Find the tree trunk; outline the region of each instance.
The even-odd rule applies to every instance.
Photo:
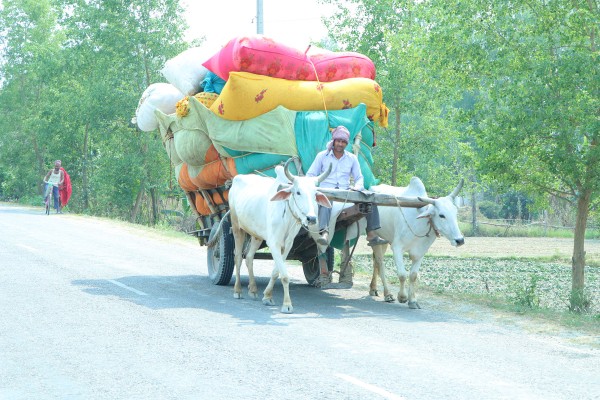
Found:
[[[135,223],[135,221],[140,210],[145,187],[144,181],[140,182],[140,186],[136,199],[135,203],[131,211],[130,220],[131,223]]]
[[[88,175],[88,165],[89,157],[88,159],[89,137],[89,124],[86,124],[84,130],[83,156],[82,171],[82,186],[83,208],[88,210],[89,206],[89,198]]]
[[[39,147],[36,134],[32,132],[31,135],[32,143],[35,156],[38,166],[39,173],[43,178],[47,172],[48,172],[44,163],[42,152]],[[38,85],[36,92],[35,98],[35,102],[38,103],[40,99],[41,95],[41,90]],[[41,181],[38,186],[38,190],[40,195],[44,193],[45,187]],[[23,81],[21,80],[21,88],[22,98],[27,98],[25,90],[23,86]]]
[[[156,188],[151,188],[150,191],[151,198],[152,204],[152,215],[153,219],[152,221],[152,225],[156,225],[158,223],[159,217],[159,208],[158,203],[159,201]]]
[[[38,145],[37,139],[34,134],[33,136],[32,134],[32,142],[36,159],[38,164],[38,169],[41,176],[44,177],[47,172],[47,171],[44,165],[42,156]],[[40,182],[40,185],[38,185],[38,191],[40,195],[43,194],[45,188],[43,182]]]
[[[585,295],[585,279],[584,272],[586,257],[586,253],[584,249],[585,237],[588,216],[591,199],[591,190],[584,189],[577,201],[577,209],[576,222],[574,236],[574,247],[572,261],[572,289],[570,299],[570,307],[571,311],[580,312],[586,311],[590,307],[590,302]]]
[[[396,122],[394,131],[393,154],[392,166],[391,185],[393,186],[397,186],[398,167],[399,151],[400,151],[399,147],[400,137],[400,125],[401,115],[399,107],[395,107],[394,110],[395,118],[395,122]]]
[[[477,218],[477,208],[476,193],[474,190],[472,193],[472,197],[471,201],[472,205],[472,230],[474,236],[478,233]]]

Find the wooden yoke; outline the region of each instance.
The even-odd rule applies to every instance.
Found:
[[[348,190],[328,188],[318,188],[318,191],[327,196],[329,200],[334,201],[350,203],[372,203],[381,206],[396,206],[412,208],[419,208],[424,207],[431,203],[432,199],[425,197],[393,196],[393,195],[371,192],[366,190],[362,191]],[[278,185],[278,191],[286,187],[286,185]]]
[[[329,200],[352,203],[371,203],[376,204],[379,206],[397,206],[415,208],[419,208],[427,206],[429,203],[417,197],[399,196],[395,196],[387,194],[376,193],[368,191],[361,191],[347,190],[328,188],[319,188],[318,190],[329,198]]]

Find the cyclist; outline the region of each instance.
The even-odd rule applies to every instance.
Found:
[[[58,214],[62,214],[59,193],[59,189],[64,183],[64,174],[61,168],[61,161],[56,159],[55,163],[54,168],[50,170],[47,174],[44,179],[46,186],[45,191],[46,195],[50,195],[49,191],[51,186],[52,192],[52,196],[54,200],[54,207]]]

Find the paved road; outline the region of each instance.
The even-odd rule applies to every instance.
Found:
[[[533,333],[518,326],[480,317],[465,305],[468,314],[439,310],[434,299],[421,298],[422,310],[409,310],[405,305],[389,304],[369,297],[363,288],[322,291],[306,286],[299,266],[291,286],[294,315],[280,314],[281,284],[275,287],[276,308],[248,299],[234,300],[231,287],[213,286],[207,278],[204,249],[191,240],[161,236],[140,228],[72,215],[43,215],[40,209],[0,205],[0,399],[347,399],[463,399],[600,399],[600,350],[574,343],[564,336]],[[261,289],[266,285],[270,262],[261,261],[257,269]]]

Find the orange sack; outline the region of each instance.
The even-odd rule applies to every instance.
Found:
[[[198,189],[198,187],[194,184],[190,178],[188,171],[188,165],[185,163],[183,163],[179,172],[178,177],[178,181],[179,185],[183,190],[188,192],[192,192]]]
[[[228,180],[237,174],[234,160],[230,158],[224,158],[224,159],[211,162],[200,167],[188,166],[187,171],[192,182],[200,189],[208,189],[223,185]]]
[[[200,193],[195,193],[195,206],[198,213],[202,215],[210,215],[211,213],[209,208],[206,203],[205,199],[203,197]]]
[[[210,209],[207,204],[203,196],[199,193],[195,193],[195,200],[196,210],[202,215],[211,215]],[[228,192],[230,191],[225,191],[222,198],[218,193],[213,193],[211,196],[214,205],[218,205],[223,204],[223,199],[228,202]]]

